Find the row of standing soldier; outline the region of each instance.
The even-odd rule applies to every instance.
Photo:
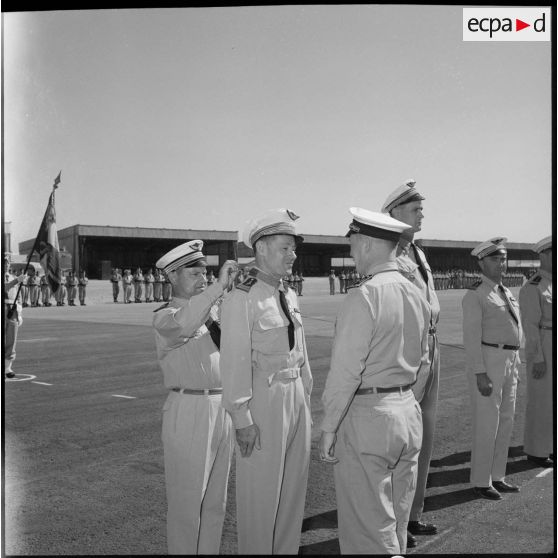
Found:
[[[45,307],[52,306],[51,300],[53,296],[57,306],[64,306],[67,300],[69,306],[76,306],[76,297],[78,298],[80,305],[85,306],[86,294],[87,286],[89,281],[84,270],[80,271],[78,278],[73,271],[69,271],[66,276],[61,275],[59,287],[55,293],[53,293],[45,274],[41,275],[34,271],[23,274],[23,280],[21,286],[20,296],[23,307]]]

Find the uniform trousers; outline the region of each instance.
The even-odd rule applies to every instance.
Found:
[[[153,298],[153,283],[149,282],[145,284],[145,295],[146,301],[151,301]]]
[[[440,363],[439,344],[436,334],[430,334],[428,339],[429,345],[430,365],[427,370],[421,370],[418,375],[417,381],[413,386],[413,392],[421,407],[423,428],[422,445],[419,455],[416,489],[410,515],[410,521],[420,521],[423,509],[431,457],[433,452],[439,385]]]
[[[470,481],[473,486],[482,487],[492,486],[492,481],[499,481],[505,478],[509,445],[512,434],[514,419],[517,386],[519,373],[518,368],[520,363],[518,351],[500,349],[482,345],[482,351],[486,372],[492,383],[492,393],[488,396],[484,396],[479,392],[475,374],[469,374],[469,383],[472,406],[472,437],[471,468]]]
[[[78,295],[80,304],[82,304],[82,306],[85,302],[86,294],[86,286],[79,285],[78,288]]]
[[[51,295],[49,286],[41,286],[42,301],[43,305],[45,305],[49,304]]]
[[[226,507],[228,477],[233,449],[233,431],[231,418],[221,406],[221,395],[192,395],[170,392],[163,408],[162,438],[163,442],[167,501],[167,541],[169,554],[218,554],[219,550]]]
[[[39,298],[39,286],[37,285],[32,285],[28,287],[29,291],[29,297],[31,306],[35,306],[38,304]]]
[[[68,301],[74,303],[76,296],[77,291],[77,287],[73,285],[68,287],[67,288],[67,293]]]
[[[411,390],[402,392],[362,395],[355,395],[338,430],[335,453],[340,461],[334,467],[334,473],[338,511],[339,542],[341,554],[397,554],[406,552],[408,519],[415,490],[418,457],[422,440],[422,424],[420,407]]]
[[[139,281],[135,282],[134,283],[134,297],[136,301],[142,300],[141,299],[143,291],[143,282]]]
[[[250,457],[241,457],[237,451],[236,468],[236,485],[238,554],[298,554],[304,510],[310,455],[311,431],[311,419],[310,408],[301,378],[274,381],[269,385],[268,378],[255,372],[253,380],[253,396],[250,402],[251,414],[260,431],[261,450],[254,448]]]
[[[112,282],[112,290],[114,302],[115,300],[116,302],[119,294],[119,286],[118,282]]]
[[[19,312],[15,311],[12,319],[8,319],[7,314],[11,310],[12,304],[8,304],[4,303],[5,343],[5,372],[12,372],[12,365],[16,357],[16,353],[15,349],[17,341],[18,331],[19,327],[22,322]]]
[[[543,354],[546,365],[546,373],[540,378],[536,379],[532,377],[533,358],[527,354],[527,397],[524,436],[524,453],[539,457],[547,457],[554,452],[553,435],[553,377],[554,373],[552,349],[553,337],[553,330],[540,330]]]
[[[124,295],[124,302],[131,302],[132,290],[132,285],[130,284],[125,283],[123,287]]]
[[[161,301],[162,299],[162,283],[158,282],[154,282],[154,292],[153,290],[155,302],[156,301]]]

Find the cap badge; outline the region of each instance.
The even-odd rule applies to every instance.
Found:
[[[349,224],[349,229],[354,232],[357,233],[361,232],[360,231],[360,228],[354,221]]]

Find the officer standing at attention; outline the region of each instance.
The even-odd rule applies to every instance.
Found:
[[[124,301],[125,304],[132,303],[131,299],[132,293],[132,288],[133,278],[131,274],[131,269],[125,269],[122,278],[123,291]]]
[[[47,279],[47,275],[42,275],[40,281],[40,287],[43,307],[51,306],[50,300],[51,294],[50,286]]]
[[[434,524],[421,522],[430,463],[433,451],[440,373],[439,343],[436,333],[440,310],[440,305],[436,294],[433,275],[423,250],[413,242],[414,235],[422,229],[423,211],[422,202],[425,198],[415,189],[415,181],[410,179],[391,193],[386,200],[381,211],[410,226],[402,234],[397,246],[396,257],[399,271],[419,289],[431,308],[431,317],[428,331],[429,337],[429,366],[422,369],[413,387],[413,391],[422,411],[423,433],[422,445],[418,463],[417,485],[411,510],[408,529],[411,535],[408,539],[408,547],[417,546],[413,535],[432,535],[438,532]]]
[[[218,554],[225,514],[228,477],[233,448],[232,425],[230,417],[221,406],[222,393],[219,349],[220,337],[216,304],[232,283],[237,267],[235,262],[228,260],[222,267],[217,282],[208,287],[206,280],[206,261],[202,252],[203,244],[202,240],[193,240],[176,247],[158,260],[155,266],[165,270],[173,286],[173,300],[155,310],[153,320],[159,364],[163,372],[165,385],[170,391],[163,408],[162,434],[164,453],[166,490],[168,507],[167,520],[167,541],[169,554]]]
[[[342,554],[400,554],[406,551],[408,521],[414,494],[422,432],[421,411],[411,388],[423,366],[428,366],[428,329],[430,321],[430,308],[420,291],[397,270],[396,249],[401,233],[411,227],[382,213],[354,207],[349,209],[353,217],[349,232],[351,251],[358,272],[365,276],[359,284],[350,289],[337,316],[330,368],[322,398],[324,410],[319,447],[320,459],[335,464],[334,473],[338,512],[339,541]]]
[[[122,279],[122,275],[119,272],[119,268],[113,268],[111,274],[110,280],[112,285],[112,292],[114,303],[118,302],[119,289],[120,290],[119,284]]]
[[[142,303],[141,297],[142,299],[144,279],[143,274],[141,268],[138,267],[135,274],[133,276],[134,291],[134,295],[135,303]]]
[[[150,267],[144,277],[145,285],[145,302],[152,302],[154,299],[154,294],[153,296],[155,278]]]
[[[221,361],[223,384],[223,404],[232,416],[238,447],[236,466],[236,487],[238,546],[238,554],[298,554],[310,457],[311,427],[310,399],[312,380],[296,293],[285,285],[282,278],[290,274],[296,258],[296,241],[303,239],[296,233],[295,220],[299,217],[285,208],[270,211],[247,224],[242,235],[243,242],[255,251],[255,266],[251,268],[248,277],[225,298],[222,307],[222,330]]]
[[[496,237],[480,244],[470,253],[478,259],[482,274],[481,280],[472,286],[463,298],[463,338],[472,406],[472,443],[470,480],[477,496],[493,500],[501,500],[501,492],[518,492],[520,488],[505,481],[508,450],[513,428],[517,387],[519,372],[519,348],[522,332],[519,306],[509,290],[502,285],[502,277],[507,267],[507,251],[505,247],[506,238]]]
[[[548,236],[537,243],[534,248],[540,258],[540,270],[521,287],[519,294],[519,301],[522,323],[526,340],[525,352],[527,363],[527,397],[523,449],[529,461],[543,467],[552,467],[553,463],[549,456],[554,455],[553,436],[553,395],[554,391],[553,382],[554,373],[552,353],[553,345],[553,255],[552,236]]]
[[[80,303],[82,306],[86,305],[85,301],[86,295],[86,288],[89,280],[87,278],[84,270],[80,271],[80,276],[78,280],[78,295]]]
[[[32,307],[37,307],[39,304],[39,278],[37,272],[33,269],[30,276],[28,278],[27,287],[28,285],[30,305]]]
[[[162,290],[163,284],[165,280],[161,270],[156,269],[154,276],[154,298],[155,302],[162,302]]]
[[[329,281],[330,295],[334,295],[335,293],[335,278],[336,280],[335,272],[332,268],[329,275]]]
[[[75,300],[77,293],[77,288],[78,282],[73,271],[70,271],[66,280],[68,297],[68,302],[69,306],[76,306]]]

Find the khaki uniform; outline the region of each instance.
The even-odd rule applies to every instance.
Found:
[[[122,276],[119,272],[115,271],[112,272],[110,280],[112,285],[112,291],[113,299],[115,303],[118,302],[118,298],[120,287],[119,289],[119,284],[122,280]]]
[[[236,462],[236,481],[238,548],[239,554],[298,554],[310,457],[311,427],[310,397],[312,382],[300,312],[295,292],[256,268],[252,268],[250,276],[225,298],[222,307],[222,350],[223,404],[231,414],[236,430],[255,424],[259,427],[261,450],[254,448],[250,457],[241,457],[238,452]],[[294,329],[293,349],[289,349],[288,330],[289,322],[281,307],[279,290],[284,290]]]
[[[132,289],[133,278],[131,274],[127,273],[122,276],[122,282],[124,297],[124,303],[131,303]]]
[[[420,366],[428,366],[428,327],[430,319],[430,309],[418,289],[399,273],[395,261],[376,266],[361,284],[350,290],[337,317],[330,369],[323,394],[324,416],[321,428],[323,432],[338,432],[334,455],[340,460],[334,467],[338,512],[339,540],[342,554],[394,554],[406,552],[407,526],[415,489],[418,457],[422,440],[421,410],[410,387],[415,382]],[[408,389],[385,393],[355,394],[358,388],[388,388],[400,386]]]
[[[429,326],[429,366],[422,369],[413,388],[413,392],[422,409],[423,435],[421,451],[419,455],[417,485],[409,521],[420,521],[423,509],[430,462],[433,451],[439,384],[440,365],[439,344],[436,331],[439,318],[440,306],[435,289],[433,275],[424,253],[417,245],[402,239],[399,243],[397,253],[397,260],[399,271],[419,289],[429,304],[431,311],[431,316]]]
[[[86,291],[87,285],[89,281],[87,277],[84,275],[78,279],[78,298],[79,296],[80,305],[86,305],[85,301],[86,295]]]
[[[508,288],[502,287],[509,300],[509,305],[499,291],[497,284],[483,275],[480,283],[467,292],[462,300],[463,314],[463,338],[472,406],[472,420],[471,485],[478,487],[490,487],[493,481],[503,480],[505,476],[509,445],[513,427],[520,359],[518,350],[501,346],[519,347],[522,334],[519,306]],[[492,382],[493,387],[490,396],[482,396],[477,387],[476,374],[486,373]],[[499,345],[494,347],[486,344]]]
[[[218,283],[188,300],[175,298],[169,303],[155,311],[153,320],[159,364],[163,372],[165,387],[171,390],[163,408],[162,438],[164,449],[165,475],[168,508],[167,519],[168,554],[218,554],[225,514],[228,477],[233,448],[232,427],[231,419],[221,405],[221,394],[190,394],[172,391],[173,387],[201,390],[221,387],[220,354],[211,337],[205,323],[209,316],[216,317],[213,306],[224,291]]]
[[[524,453],[539,457],[547,457],[554,452],[553,437],[553,382],[554,374],[552,353],[553,345],[553,323],[552,274],[544,270],[541,270],[521,288],[519,295],[522,323],[525,332],[526,344],[525,349],[527,364],[527,399],[524,434]],[[545,361],[546,371],[544,375],[537,379],[533,378],[532,371],[533,363]]]
[[[5,354],[4,358],[5,366],[5,373],[9,373],[13,372],[12,365],[16,357],[16,346],[19,327],[22,325],[22,313],[21,294],[16,298],[18,292],[19,284],[14,275],[6,273],[4,279],[4,320],[5,328],[4,332],[5,346]],[[16,302],[14,310],[11,317],[7,317],[12,308]]]

